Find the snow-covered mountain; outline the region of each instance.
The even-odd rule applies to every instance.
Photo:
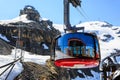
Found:
[[[110,24],[105,22],[97,21],[92,21],[94,22],[90,21],[92,22],[87,22],[77,25],[78,26],[85,26],[85,31],[87,32],[91,32],[91,31],[97,34],[97,35],[99,39],[101,51],[101,57],[102,59],[107,56],[111,54],[111,53],[115,53],[117,51],[115,50],[120,50],[120,43],[119,45],[120,37],[120,32],[119,34],[120,30],[120,26],[113,26]]]

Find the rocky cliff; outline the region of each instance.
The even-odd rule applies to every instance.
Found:
[[[57,30],[53,27],[52,22],[53,21],[47,20],[42,20],[40,17],[40,15],[36,9],[35,11],[35,8],[31,6],[27,5],[24,9],[20,11],[20,16],[18,18],[11,20],[1,21],[0,24],[0,34],[2,34],[2,35],[7,37],[8,41],[5,41],[8,43],[13,46],[15,46],[22,49],[29,51],[36,54],[40,54],[44,55],[49,54],[51,45],[53,38],[54,38],[58,35],[60,35],[60,34],[59,30]]]

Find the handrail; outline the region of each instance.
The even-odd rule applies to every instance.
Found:
[[[2,66],[0,66],[0,68],[6,67],[7,66],[11,64],[13,64],[18,61],[21,60],[22,57],[19,58],[9,63]]]
[[[119,55],[120,57],[120,53],[115,53],[113,54],[112,54],[103,59],[100,64],[100,71],[104,70],[103,69],[103,67],[102,66],[105,60],[111,57],[118,56]]]
[[[10,70],[5,78],[5,80],[7,80],[8,77],[15,65],[15,61],[16,62],[22,59],[22,57],[19,58],[9,63],[2,66],[0,66],[0,68],[2,68],[8,66],[0,75],[1,76],[3,74],[10,68]]]

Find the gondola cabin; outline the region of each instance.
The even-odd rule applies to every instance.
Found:
[[[55,54],[55,65],[59,67],[68,68],[88,68],[97,67],[99,65],[100,57],[100,52],[98,40],[96,35],[94,34],[88,33],[76,32],[74,33],[67,33],[62,36],[61,36],[57,38],[56,39]]]

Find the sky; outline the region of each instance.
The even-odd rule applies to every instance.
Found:
[[[120,3],[120,0],[89,0],[82,0],[81,7],[74,8],[70,3],[70,23],[73,25],[75,25],[81,22],[94,21],[105,21],[111,24],[116,26],[120,26],[120,11],[119,7]],[[30,5],[34,7],[40,14],[42,18],[46,18],[52,21],[53,21],[54,24],[63,24],[63,0],[0,0],[0,20],[5,20],[12,19],[18,16],[19,16],[19,11],[25,7],[25,5]]]

